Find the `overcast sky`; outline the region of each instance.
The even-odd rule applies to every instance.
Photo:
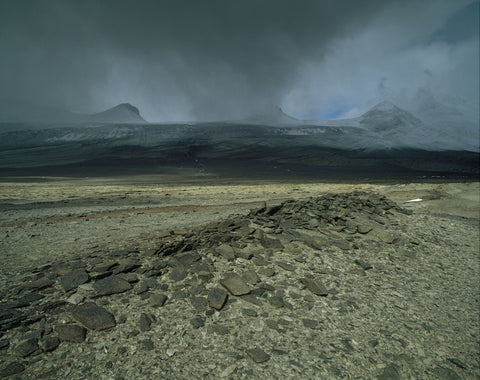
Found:
[[[465,99],[475,104],[479,102],[479,2],[468,0],[334,0],[330,1],[318,0],[151,0],[77,0],[0,0],[0,100],[3,104],[24,103],[40,106],[64,107],[76,112],[97,112],[126,101],[138,107],[148,121],[235,119],[278,105],[288,113],[303,119],[322,119],[357,115],[382,97],[412,100],[419,89],[427,89],[440,98],[448,96]]]

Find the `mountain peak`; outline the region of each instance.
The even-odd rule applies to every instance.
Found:
[[[138,108],[129,103],[122,103],[110,109],[113,110],[126,110],[129,112],[135,113],[136,114],[140,116],[140,113]]]
[[[145,123],[146,121],[140,114],[139,109],[129,103],[123,103],[118,105],[99,113],[89,115],[89,121],[95,122],[118,123]]]
[[[363,114],[360,118],[360,123],[370,130],[377,132],[384,132],[388,130],[392,131],[402,129],[419,126],[422,122],[409,112],[403,109],[398,107],[390,101],[382,101]]]

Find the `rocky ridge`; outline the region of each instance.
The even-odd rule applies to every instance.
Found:
[[[441,295],[435,291],[436,284],[454,281],[441,265],[444,249],[455,250],[449,238],[419,230],[410,212],[384,197],[373,193],[353,192],[285,202],[195,228],[174,230],[153,237],[142,245],[97,253],[68,262],[55,262],[2,281],[2,302],[0,306],[0,377],[36,378],[97,377],[118,379],[161,375],[168,378],[249,378],[262,376],[324,378],[389,378],[421,377],[449,379],[468,378],[479,374],[478,358],[472,355],[478,336],[474,331],[450,331],[450,324],[461,326],[452,307],[447,318],[439,320],[437,308],[446,306],[444,297],[461,297],[461,287],[450,287]],[[465,311],[463,315],[472,324],[475,317]],[[475,266],[465,261],[465,271]],[[428,279],[421,275],[432,269]],[[438,248],[439,254],[425,255]]]

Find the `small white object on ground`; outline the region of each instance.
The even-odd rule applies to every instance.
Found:
[[[403,202],[406,203],[415,202],[419,202],[423,200],[421,198],[417,198],[415,199],[410,200]]]

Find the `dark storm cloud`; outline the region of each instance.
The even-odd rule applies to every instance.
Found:
[[[391,29],[397,16],[391,10],[400,7],[406,20],[411,12],[415,16],[417,1],[287,1],[283,0],[245,1],[123,1],[69,1],[63,0],[23,1],[1,2],[0,12],[0,98],[7,102],[26,102],[93,112],[126,101],[136,104],[149,120],[188,119],[216,119],[240,117],[276,104],[289,106],[293,112],[308,114],[308,108],[326,101],[330,80],[361,91],[360,84],[344,82],[348,67],[354,68],[362,57],[358,52],[343,57],[342,70],[332,66],[326,71],[325,63],[338,55],[338,50],[357,37],[365,36],[368,45],[368,32],[382,33]],[[393,33],[416,33],[426,39],[443,25],[450,15],[464,8],[469,2],[454,6],[445,1],[427,2],[431,5],[430,20],[423,27],[421,15],[414,25],[401,26]],[[325,91],[321,94],[308,88],[314,84],[325,87]],[[376,87],[382,75],[373,80]],[[409,43],[416,40],[414,36],[404,42]],[[395,49],[406,49],[394,43]]]

